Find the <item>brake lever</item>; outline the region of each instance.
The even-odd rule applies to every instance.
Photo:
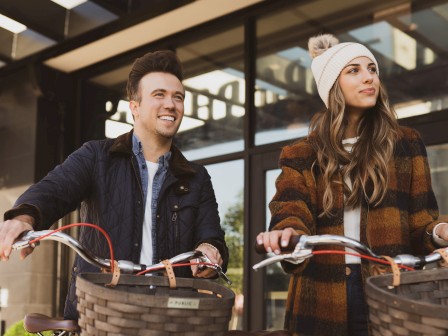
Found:
[[[199,262],[207,263],[207,265],[204,265],[205,267],[214,269],[220,278],[224,280],[228,285],[232,285],[232,282],[222,270],[222,267],[219,265],[211,262],[209,258],[204,254],[198,258],[201,261]]]
[[[228,285],[232,285],[232,282],[222,270],[222,268],[221,266],[217,264],[213,264],[213,266],[211,266],[217,273],[220,278],[225,281]]]
[[[189,252],[185,252],[169,259],[168,260],[170,264],[174,264],[189,261],[193,259],[199,259],[203,257],[203,253],[200,251],[197,250]],[[164,268],[166,266],[161,262],[159,262],[159,263],[151,265],[145,265],[143,266],[147,266],[142,269],[151,270],[160,268]]]
[[[278,255],[275,255],[269,258],[263,260],[252,267],[255,271],[261,268],[280,261],[285,261],[290,263],[297,264],[301,263],[306,259],[312,256],[312,249],[297,249],[297,246],[295,251],[291,253]]]
[[[312,257],[312,248],[309,248],[306,243],[308,235],[302,235],[299,240],[292,253],[283,254],[275,255],[262,261],[252,266],[254,270],[258,270],[258,269],[280,261],[285,261],[290,263],[297,264],[302,263],[306,259]]]
[[[290,254],[276,255],[274,256],[263,260],[260,262],[254,265],[253,266],[252,268],[256,271],[260,268],[262,268],[274,263],[285,260],[285,258],[293,256],[292,255],[292,253],[288,253]]]
[[[40,244],[39,240],[36,243],[30,244],[30,240],[31,241],[36,238],[33,234],[34,231],[29,230],[22,233],[16,241],[11,245],[12,250],[18,250],[30,247],[34,248]]]

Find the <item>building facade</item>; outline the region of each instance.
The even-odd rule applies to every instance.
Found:
[[[99,31],[97,39],[51,51],[39,51],[38,61],[29,61],[0,72],[0,95],[2,119],[0,137],[0,210],[8,209],[21,192],[44,175],[72,151],[88,140],[116,136],[132,128],[132,118],[128,110],[125,89],[127,74],[134,59],[149,51],[164,49],[174,49],[184,64],[186,96],[184,122],[175,141],[187,158],[206,165],[215,188],[222,224],[226,232],[232,258],[228,275],[233,280],[237,301],[231,329],[282,329],[288,278],[276,264],[264,271],[254,272],[250,266],[262,259],[253,249],[255,236],[269,225],[267,205],[274,192],[274,181],[278,174],[277,163],[281,147],[307,134],[310,118],[324,107],[318,95],[310,69],[311,59],[307,51],[308,38],[319,33],[332,33],[342,42],[359,42],[369,47],[379,62],[381,79],[386,86],[401,123],[420,130],[428,149],[434,190],[442,213],[448,213],[447,187],[448,147],[448,38],[448,1],[424,0],[371,1],[367,0],[268,0],[226,1],[202,0],[185,2],[182,6],[107,34]],[[55,315],[61,312],[72,255],[62,247],[44,243],[24,262],[13,256],[12,263],[0,263],[0,284],[2,296],[0,316],[9,326],[31,311]],[[76,213],[56,224],[76,222]]]

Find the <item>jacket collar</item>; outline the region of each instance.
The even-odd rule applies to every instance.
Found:
[[[195,174],[196,171],[190,161],[187,160],[181,152],[176,146],[172,144],[170,150],[172,154],[169,163],[170,169],[173,175],[177,176],[189,174]],[[132,148],[133,129],[131,131],[120,136],[115,139],[109,151],[111,155],[118,154],[126,155],[130,156],[133,155]]]

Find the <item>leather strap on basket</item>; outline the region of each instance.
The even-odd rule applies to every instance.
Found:
[[[448,253],[446,248],[441,248],[434,251],[434,252],[438,253],[442,256],[443,260],[440,264],[441,267],[448,267]]]
[[[169,260],[162,260],[161,263],[165,266],[166,272],[169,282],[169,287],[173,289],[176,288],[176,280],[173,268]]]
[[[393,277],[393,281],[392,286],[396,287],[400,285],[400,274],[401,276],[400,270],[398,266],[392,258],[388,256],[381,256],[389,262],[392,270]]]
[[[117,283],[118,284],[120,276],[120,270],[118,264],[118,263],[115,259],[114,262],[114,266],[113,268],[114,270],[112,274],[112,278],[110,283],[104,285],[107,287],[116,287]]]

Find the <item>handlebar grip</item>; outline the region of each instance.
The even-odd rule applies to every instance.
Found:
[[[279,243],[282,252],[293,252],[296,246],[299,242],[301,235],[292,235],[290,239],[289,244],[285,247],[281,246],[279,241]],[[255,243],[255,251],[259,254],[264,254],[268,252],[265,249],[263,244],[259,245],[260,244]]]

